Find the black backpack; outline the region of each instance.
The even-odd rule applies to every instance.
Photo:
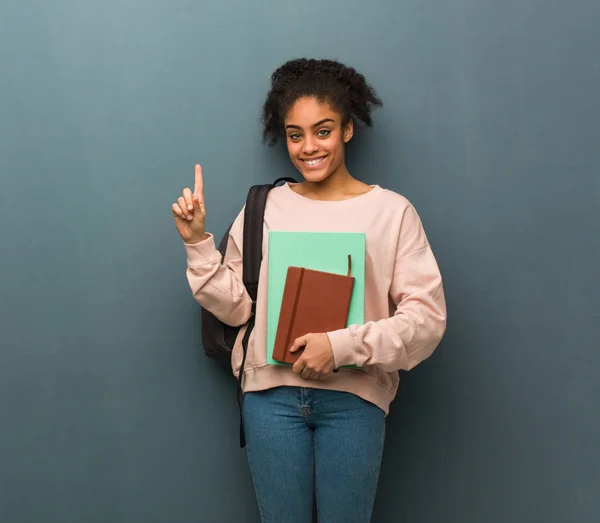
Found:
[[[267,197],[271,189],[275,188],[279,183],[284,181],[296,183],[296,179],[284,177],[276,180],[271,184],[255,185],[250,188],[247,195],[244,213],[243,240],[243,283],[253,303],[252,308],[252,314],[242,341],[243,355],[237,386],[238,403],[240,411],[240,446],[245,448],[245,439],[243,426],[242,405],[243,395],[241,385],[246,358],[248,341],[254,326],[259,273],[262,261],[263,223]],[[235,341],[242,327],[232,327],[223,323],[207,310],[201,306],[201,318],[202,340],[205,353],[208,357],[215,359],[231,367],[231,356]],[[232,223],[223,236],[219,244],[218,249],[224,261]]]

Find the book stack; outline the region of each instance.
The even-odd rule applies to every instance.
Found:
[[[269,235],[268,260],[267,363],[278,365],[292,365],[298,358],[303,350],[290,354],[289,350],[295,339],[305,334],[328,332],[344,328],[352,324],[364,324],[364,285],[366,238],[364,233],[327,233],[270,231]]]

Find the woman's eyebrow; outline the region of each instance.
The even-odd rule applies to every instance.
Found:
[[[334,123],[334,120],[330,118],[326,118],[322,120],[321,120],[313,125],[312,128],[318,127],[319,126],[327,122],[331,122]],[[286,124],[286,129],[291,128],[297,129],[301,129],[301,127],[297,125],[293,124],[288,124],[287,126]]]

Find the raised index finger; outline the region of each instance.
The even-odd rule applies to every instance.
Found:
[[[195,195],[201,198],[203,197],[203,186],[202,169],[200,165],[196,163],[195,170],[195,184],[194,195]]]

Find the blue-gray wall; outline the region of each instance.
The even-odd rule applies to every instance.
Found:
[[[203,163],[211,229],[219,236],[242,204],[247,186],[292,172],[282,151],[261,147],[259,115],[271,71],[285,59],[305,55],[340,58],[363,71],[385,101],[372,132],[361,135],[349,152],[351,169],[359,178],[403,192],[419,209],[444,274],[449,308],[448,334],[434,357],[404,377],[398,400],[393,404],[375,522],[588,523],[600,521],[600,212],[600,36],[598,0],[455,0],[317,1],[53,0],[3,0],[0,13],[0,522],[13,523],[257,522],[258,518],[244,452],[237,447],[236,403],[228,376],[204,357],[200,343],[198,308],[186,287],[184,250],[171,222],[170,205],[183,187],[193,183],[193,163]]]

